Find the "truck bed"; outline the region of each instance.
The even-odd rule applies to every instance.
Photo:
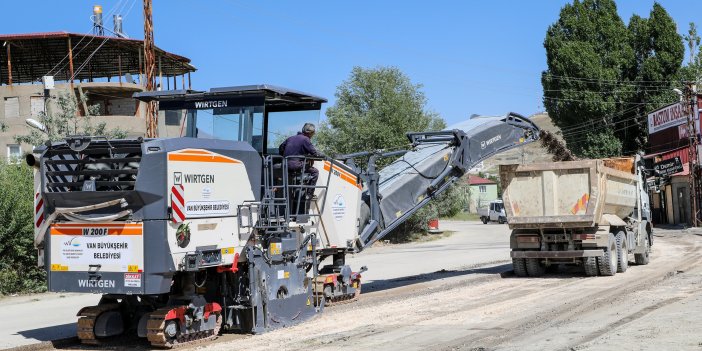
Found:
[[[503,199],[510,229],[557,228],[592,227],[598,224],[607,224],[611,221],[620,221],[630,215],[636,206],[636,178],[633,172],[633,159],[626,158],[576,161],[522,165],[505,165],[500,167],[500,174],[504,189]]]

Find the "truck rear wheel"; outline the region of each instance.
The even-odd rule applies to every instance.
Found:
[[[619,231],[616,236],[616,247],[618,263],[617,268],[617,272],[622,273],[627,271],[628,265],[628,247],[626,235],[623,231]]]
[[[514,258],[512,259],[514,274],[518,277],[525,277],[528,275],[526,265],[526,260],[523,258]]]
[[[585,257],[583,260],[583,264],[586,276],[597,276],[598,274],[598,268],[597,261],[596,257]]]
[[[649,243],[648,235],[646,235],[645,238],[645,252],[640,254],[638,253],[634,254],[635,262],[638,265],[646,265],[649,263],[650,241]]]
[[[529,276],[534,277],[538,277],[544,275],[546,269],[544,265],[542,264],[538,258],[527,258],[526,261],[526,269],[528,273]]]
[[[614,234],[610,233],[608,246],[604,250],[604,255],[597,258],[599,270],[600,274],[604,276],[611,276],[615,275],[617,271],[618,261],[616,251],[617,253],[617,247],[616,240]]]

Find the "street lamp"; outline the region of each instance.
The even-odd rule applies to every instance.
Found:
[[[679,97],[679,101],[682,102],[683,100],[683,93],[680,89],[674,88],[673,90]]]
[[[46,134],[48,134],[46,126],[40,122],[36,120],[31,118],[28,118],[24,121],[26,121],[26,124],[33,128],[34,128]]]

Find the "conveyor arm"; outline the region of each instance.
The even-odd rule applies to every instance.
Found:
[[[353,158],[361,156],[369,156],[368,165],[360,174],[366,185],[363,198],[370,212],[366,217],[361,219],[361,229],[356,244],[356,250],[360,251],[384,237],[432,199],[443,192],[470,169],[487,158],[504,151],[538,140],[539,130],[535,124],[523,116],[514,113],[510,113],[503,117],[475,118],[455,126],[450,130],[407,134],[413,149],[400,151],[360,153],[344,156],[348,163],[353,164]],[[380,158],[402,156],[380,171],[376,171],[376,163]]]

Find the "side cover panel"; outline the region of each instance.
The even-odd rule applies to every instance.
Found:
[[[254,190],[249,181],[246,165],[241,160],[203,149],[189,148],[168,153],[168,186],[169,192],[168,205],[171,209],[171,220],[168,224],[168,242],[175,266],[179,267],[185,254],[204,251],[220,250],[223,262],[232,263],[236,252],[240,253],[241,249],[234,249],[245,244],[246,238],[239,238],[237,218],[237,206],[255,199]]]
[[[324,206],[321,223],[318,227],[323,248],[343,248],[348,246],[348,242],[355,240],[358,232],[360,205],[360,200],[362,189],[357,175],[351,171],[348,167],[324,161],[315,163],[315,167],[320,171],[318,185],[325,185],[329,178],[329,184],[327,189],[318,189],[316,194],[318,199],[314,205],[313,211],[318,212]],[[325,194],[326,198],[325,204],[323,201]]]

